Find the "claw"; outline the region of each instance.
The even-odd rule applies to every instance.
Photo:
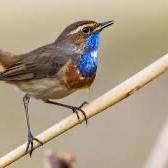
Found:
[[[35,139],[30,131],[28,134],[28,139],[27,148],[26,146],[25,154],[27,154],[30,147],[30,152],[29,153],[30,157],[31,157],[34,150],[33,140],[34,141],[35,141],[39,143],[41,145],[43,145],[43,143],[39,140],[36,138]]]
[[[80,118],[78,112],[80,111],[83,115],[87,126],[88,121],[87,118],[85,111],[81,109],[84,105],[88,104],[88,102],[84,101],[86,102],[84,102],[78,107],[72,107],[73,114],[74,112],[76,114],[79,121],[80,121]]]
[[[81,108],[85,106],[85,105],[90,104],[86,101],[85,101],[78,107]]]

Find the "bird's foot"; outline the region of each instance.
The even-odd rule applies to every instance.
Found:
[[[81,112],[83,115],[86,122],[87,125],[87,117],[84,110],[82,110],[82,107],[87,104],[89,103],[87,102],[86,101],[82,103],[79,107],[68,105],[56,102],[48,100],[46,101],[45,102],[47,103],[56,105],[70,109],[74,112],[72,113],[76,113],[78,119],[80,122],[80,117],[78,113]]]
[[[31,157],[34,150],[34,142],[32,141],[35,141],[39,143],[41,145],[43,145],[43,143],[39,140],[36,138],[34,138],[34,137],[30,131],[28,133],[28,140],[26,149],[25,154],[27,154],[30,147],[30,149],[29,153],[30,157]]]
[[[80,118],[78,112],[81,112],[83,114],[86,124],[86,126],[88,122],[86,114],[84,110],[82,110],[82,107],[86,105],[87,104],[89,103],[85,101],[85,102],[82,103],[79,107],[73,106],[71,106],[71,108],[74,114],[75,113],[76,114],[79,121],[80,121]]]

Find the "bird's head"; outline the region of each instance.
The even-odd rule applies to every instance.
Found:
[[[78,21],[68,26],[62,33],[59,37],[56,42],[61,43],[65,46],[64,47],[68,44],[72,45],[73,51],[76,50],[80,52],[81,51],[85,51],[90,52],[97,51],[99,46],[100,36],[100,32],[105,28],[113,24],[114,22],[115,21],[110,21],[99,23],[98,23],[94,21]]]

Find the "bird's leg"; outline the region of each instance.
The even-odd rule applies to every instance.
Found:
[[[23,100],[25,111],[27,125],[28,133],[28,141],[25,153],[27,153],[29,149],[30,146],[30,152],[29,153],[31,158],[32,153],[34,149],[33,148],[33,141],[36,141],[42,145],[44,144],[36,138],[35,139],[31,131],[29,118],[28,107],[30,99],[30,98],[27,93],[23,98]]]
[[[87,104],[89,103],[87,102],[86,101],[82,103],[79,107],[68,105],[56,102],[50,100],[46,100],[48,101],[44,101],[47,103],[56,105],[64,107],[72,110],[74,114],[75,113],[77,116],[78,120],[80,120],[80,118],[78,112],[81,112],[83,115],[85,119],[87,125],[87,118],[86,114],[84,110],[82,110],[82,107]]]

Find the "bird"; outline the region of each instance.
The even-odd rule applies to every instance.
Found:
[[[4,81],[7,83],[15,86],[24,92],[23,102],[25,111],[27,126],[28,139],[27,143],[27,147],[25,153],[29,153],[31,157],[33,151],[33,147],[34,141],[37,141],[40,145],[44,145],[41,141],[34,137],[31,128],[29,118],[29,110],[28,106],[31,98],[39,99],[46,103],[64,107],[72,110],[77,116],[79,120],[78,112],[81,112],[84,116],[86,122],[87,124],[87,118],[85,113],[82,109],[83,106],[87,104],[87,101],[83,102],[80,106],[73,106],[60,103],[53,100],[55,100],[63,98],[69,95],[78,90],[85,88],[89,88],[95,79],[98,65],[98,51],[100,44],[100,35],[101,31],[115,22],[113,20],[99,23],[95,21],[89,20],[81,20],[73,23],[66,27],[63,31],[54,42],[25,53],[23,54],[15,54],[2,49],[0,51],[0,67],[1,71],[0,76],[0,81]]]

